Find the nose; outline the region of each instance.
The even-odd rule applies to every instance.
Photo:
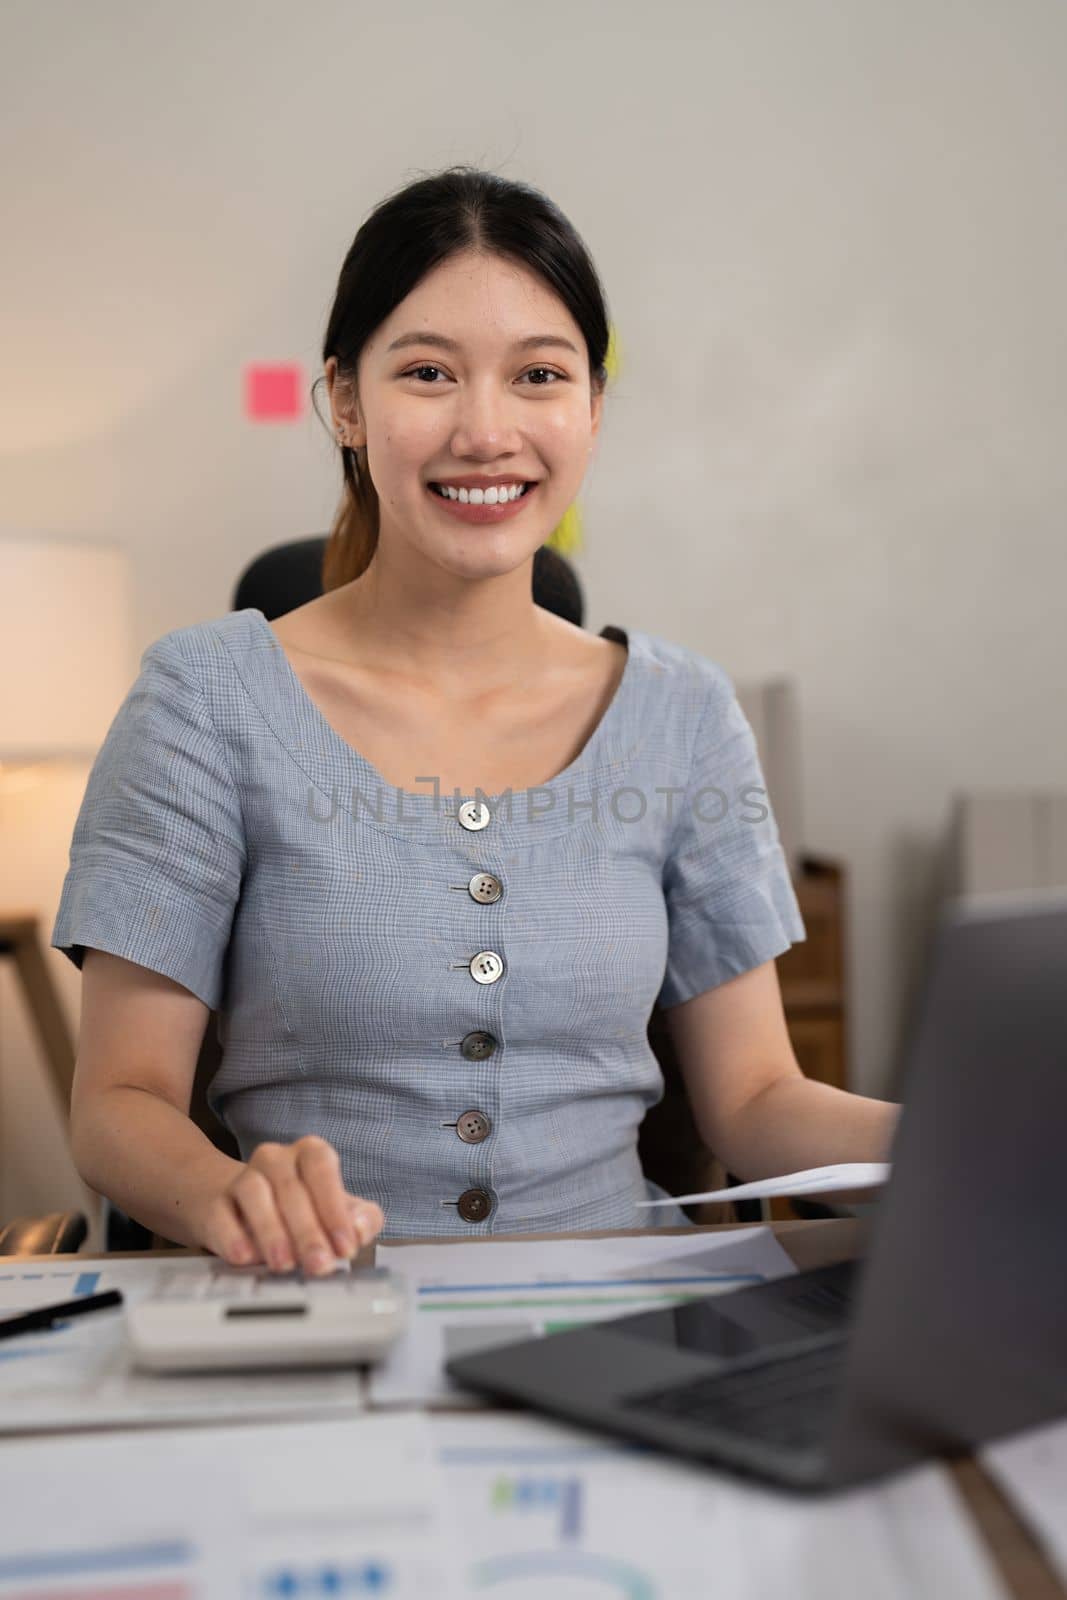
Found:
[[[457,397],[451,441],[452,452],[458,457],[489,461],[520,451],[522,447],[522,436],[518,426],[516,408],[520,403],[519,399],[501,391],[497,382],[489,379],[482,382],[463,386]]]

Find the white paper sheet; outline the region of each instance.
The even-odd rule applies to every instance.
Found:
[[[373,1403],[445,1403],[478,1406],[484,1403],[476,1394],[458,1389],[441,1369],[448,1357],[540,1335],[557,1327],[600,1320],[786,1276],[797,1269],[769,1228],[742,1228],[716,1233],[541,1241],[492,1240],[451,1244],[378,1246],[375,1261],[406,1277],[412,1290],[413,1315],[410,1329],[369,1377]]]
[[[387,1595],[402,1600],[463,1594],[456,1577],[459,1564],[444,1509],[443,1487],[425,1417],[410,1414],[328,1421],[114,1432],[0,1441],[0,1478],[4,1531],[0,1554],[0,1593],[24,1600],[135,1595],[170,1600],[238,1600],[239,1596]]]
[[[1067,1584],[1067,1419],[1062,1419],[986,1444],[979,1452],[979,1459],[1011,1501]]]
[[[595,1600],[611,1596],[674,1600],[857,1600],[1009,1600],[950,1481],[937,1464],[825,1499],[796,1498],[733,1478],[715,1469],[676,1461],[545,1420],[485,1414],[437,1415],[430,1424],[465,1549],[465,1592],[506,1595],[512,1600]]]
[[[390,1414],[349,1420],[150,1429],[0,1441],[0,1487],[5,1515],[0,1558],[0,1593],[30,1600],[137,1593],[183,1600],[237,1600],[237,1596],[388,1595],[404,1600],[499,1594],[513,1600],[709,1600],[853,1600],[861,1588],[864,1600],[1006,1600],[958,1496],[935,1464],[825,1500],[797,1499],[732,1477],[541,1419],[523,1416]]]
[[[705,1202],[728,1201],[780,1196],[817,1194],[879,1187],[888,1181],[891,1168],[890,1163],[846,1163],[805,1170],[716,1190],[671,1197],[664,1199],[636,1202],[639,1208]]]
[[[252,1418],[357,1415],[362,1409],[363,1384],[357,1369],[333,1369],[190,1374],[156,1374],[135,1370],[129,1359],[125,1334],[124,1307],[154,1292],[175,1275],[197,1282],[225,1266],[212,1256],[162,1256],[140,1259],[77,1256],[57,1257],[54,1264],[0,1258],[0,1316],[114,1288],[121,1290],[126,1304],[75,1318],[55,1329],[0,1340],[0,1434],[36,1429],[70,1429],[122,1423],[215,1422]]]

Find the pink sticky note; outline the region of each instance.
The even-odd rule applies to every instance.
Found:
[[[258,420],[300,417],[302,410],[302,372],[299,363],[252,363],[245,367],[245,408],[248,418]]]

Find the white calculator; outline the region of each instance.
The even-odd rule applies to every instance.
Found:
[[[163,1269],[158,1287],[150,1295],[125,1307],[125,1320],[130,1357],[138,1368],[167,1372],[236,1368],[341,1366],[375,1362],[383,1357],[408,1324],[409,1302],[405,1281],[384,1268],[354,1266],[340,1258],[332,1275],[306,1277],[300,1269],[276,1274],[264,1266],[233,1267],[220,1260],[212,1263],[205,1275],[191,1280],[182,1271]]]

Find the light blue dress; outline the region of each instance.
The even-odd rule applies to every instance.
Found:
[[[547,785],[490,796],[395,788],[332,728],[306,691],[263,613],[248,609],[171,631],[152,644],[94,762],[78,818],[51,943],[80,967],[85,946],[111,952],[174,979],[217,1013],[223,1056],[207,1097],[247,1158],[260,1142],[320,1134],[339,1150],[346,1188],[382,1205],[386,1238],[642,1227],[686,1222],[679,1208],[637,1211],[636,1201],[664,1193],[645,1182],[635,1145],[640,1121],[664,1090],[646,1029],[652,1004],[671,1007],[777,956],[806,937],[751,731],[725,669],[688,648],[636,630],[601,630],[629,647],[625,670],[610,705],[578,758]]]

